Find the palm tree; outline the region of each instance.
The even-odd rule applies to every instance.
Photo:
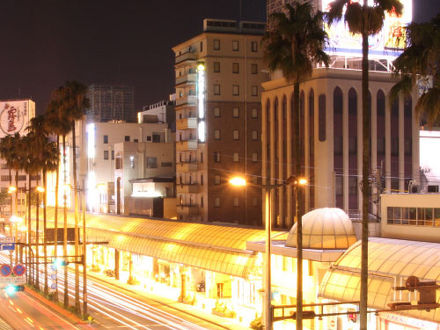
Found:
[[[399,0],[375,0],[372,6],[368,6],[368,1],[364,0],[362,6],[360,3],[349,0],[335,0],[329,4],[330,11],[327,14],[328,24],[331,25],[334,21],[338,21],[342,19],[346,22],[351,33],[356,34],[360,34],[362,38],[362,103],[363,125],[362,188],[362,246],[361,277],[360,310],[360,329],[363,330],[367,328],[368,265],[368,218],[369,198],[371,194],[371,190],[369,185],[370,161],[370,137],[371,117],[368,104],[369,76],[368,57],[368,50],[369,46],[368,39],[369,35],[373,35],[378,33],[382,29],[386,12],[390,13],[394,11],[397,15],[401,15],[403,7]]]
[[[312,5],[308,2],[300,3],[295,1],[292,5],[286,5],[285,12],[272,14],[269,18],[269,24],[270,28],[263,37],[264,53],[264,59],[271,71],[279,69],[287,80],[293,83],[294,91],[293,99],[294,107],[293,129],[294,135],[294,161],[295,175],[300,176],[302,171],[301,167],[300,154],[299,120],[300,112],[300,84],[312,75],[314,64],[321,62],[328,66],[329,57],[324,51],[327,35],[323,28],[323,17],[320,11],[314,12]],[[297,328],[302,329],[302,220],[303,207],[301,206],[297,215],[297,280]],[[298,203],[302,206],[302,195],[298,191]]]
[[[79,256],[78,215],[78,196],[79,192],[77,178],[76,146],[76,140],[75,121],[82,119],[86,108],[90,105],[87,96],[87,87],[84,85],[76,81],[67,81],[63,89],[61,109],[66,119],[70,122],[72,138],[72,161],[73,169],[72,173],[73,177],[74,204],[75,216],[75,256]],[[79,289],[79,264],[75,262],[75,308],[78,312],[80,310]]]
[[[440,54],[440,13],[429,22],[421,23],[411,23],[406,29],[408,41],[408,45],[403,52],[394,62],[394,71],[400,77],[400,81],[391,89],[390,96],[391,101],[396,100],[400,91],[406,94],[410,94],[415,84],[419,81],[419,84],[425,82],[425,88],[420,88],[421,95],[416,104],[416,111],[423,114],[429,125],[440,122],[440,68],[439,64]]]
[[[62,110],[63,94],[64,94],[63,87],[60,87],[53,91],[51,97],[46,113],[47,119],[46,123],[48,131],[57,136],[57,150],[60,150],[60,135],[62,138],[62,147],[63,152],[62,156],[63,166],[65,170],[67,166],[66,155],[66,135],[70,132],[71,125]],[[58,209],[59,203],[58,199],[59,187],[59,159],[56,174],[55,201],[54,238],[54,258],[57,259],[58,227]],[[67,201],[66,188],[67,182],[66,171],[64,171],[63,180],[64,187],[63,192],[63,216],[64,220],[63,243],[63,256],[67,256]],[[63,302],[66,309],[69,305],[67,267],[64,268],[64,297]],[[58,288],[56,288],[54,296],[55,300],[58,301]]]

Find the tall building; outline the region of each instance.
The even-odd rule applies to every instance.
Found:
[[[262,115],[262,176],[264,181],[274,183],[277,179],[284,180],[293,173],[292,165],[294,129],[291,116],[299,110],[300,124],[299,128],[302,173],[308,178],[309,183],[305,195],[305,211],[323,207],[338,207],[343,209],[353,218],[361,217],[362,195],[360,186],[362,175],[362,131],[361,70],[360,61],[362,57],[360,39],[348,32],[343,21],[328,29],[330,47],[326,50],[332,58],[330,69],[316,65],[312,76],[300,84],[300,109],[293,109],[293,85],[278,72],[273,72],[271,81],[263,83],[262,104],[264,108]],[[406,6],[402,17],[386,15],[383,29],[371,43],[370,52],[369,100],[371,115],[371,164],[372,198],[369,212],[372,218],[380,217],[379,195],[382,191],[395,192],[406,192],[409,186],[419,182],[419,147],[418,118],[414,108],[418,96],[415,90],[409,97],[402,96],[391,105],[388,96],[391,88],[396,82],[390,69],[390,63],[401,53],[392,42],[394,30],[411,22],[411,6]],[[292,206],[293,199],[291,187],[280,187],[272,199],[274,225],[281,228],[291,228],[296,213]],[[276,1],[268,1],[267,11],[274,10]],[[321,0],[321,10],[326,10],[329,0]]]
[[[263,70],[262,50],[260,43],[266,24],[259,22],[245,22],[205,19],[203,33],[174,47],[176,82],[176,174],[177,178],[178,218],[206,221],[217,221],[256,225],[261,225],[261,191],[259,187],[261,170],[261,144],[260,140],[261,120],[261,82],[265,80],[267,75]],[[228,179],[235,174],[245,175],[252,184],[242,190],[234,189],[228,185]]]
[[[86,112],[88,121],[99,122],[105,122],[113,120],[120,120],[128,122],[136,122],[136,116],[134,102],[134,88],[129,86],[117,85],[91,84],[93,85],[88,86],[88,92],[87,96],[89,99],[90,105]]]

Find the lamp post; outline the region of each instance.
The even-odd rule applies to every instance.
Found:
[[[280,183],[261,185],[265,190],[264,199],[264,215],[266,237],[265,248],[265,252],[264,289],[265,294],[264,301],[264,324],[266,330],[272,330],[273,326],[273,318],[271,298],[271,236],[272,214],[271,194],[274,189],[281,187],[290,185],[294,186],[296,214],[298,215],[298,197],[297,190],[298,186],[304,186],[308,183],[306,179],[293,176],[291,176]],[[302,276],[296,276],[298,277],[297,292],[297,316],[299,309],[302,313]],[[232,186],[239,187],[243,187],[247,185],[246,179],[239,176],[235,176],[230,179],[229,182]],[[297,257],[302,266],[302,243],[297,245],[298,255]],[[297,233],[298,241],[303,231]],[[301,299],[301,304],[299,303],[299,299]],[[298,278],[301,277],[301,282]],[[301,256],[301,260],[299,260],[300,255]],[[297,222],[299,225],[300,221]]]

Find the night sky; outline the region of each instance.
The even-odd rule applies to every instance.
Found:
[[[202,18],[214,18],[237,19],[240,14],[239,0],[37,0],[0,0],[0,39],[1,43],[0,60],[0,99],[23,98],[32,98],[36,103],[39,114],[44,111],[51,91],[68,80],[77,80],[86,84],[95,83],[125,84],[135,87],[135,100],[137,109],[166,98],[173,92],[174,79],[173,66],[174,57],[171,47],[202,32]],[[422,21],[430,18],[440,11],[440,0],[414,0],[414,17],[416,21]],[[265,0],[242,0],[242,18],[249,20],[265,20]]]

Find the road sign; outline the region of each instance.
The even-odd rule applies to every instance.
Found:
[[[0,250],[4,251],[8,250],[11,251],[15,250],[15,243],[10,243],[6,244],[0,244]]]
[[[13,273],[17,276],[21,276],[25,273],[26,269],[26,267],[25,266],[21,264],[16,264],[18,265],[15,265],[13,269]]]
[[[25,276],[8,276],[6,277],[0,277],[0,288],[4,288],[11,285],[23,285],[26,283],[26,279]]]
[[[11,265],[4,264],[0,266],[0,272],[1,276],[6,277],[10,275],[12,271],[11,267],[9,266]]]

